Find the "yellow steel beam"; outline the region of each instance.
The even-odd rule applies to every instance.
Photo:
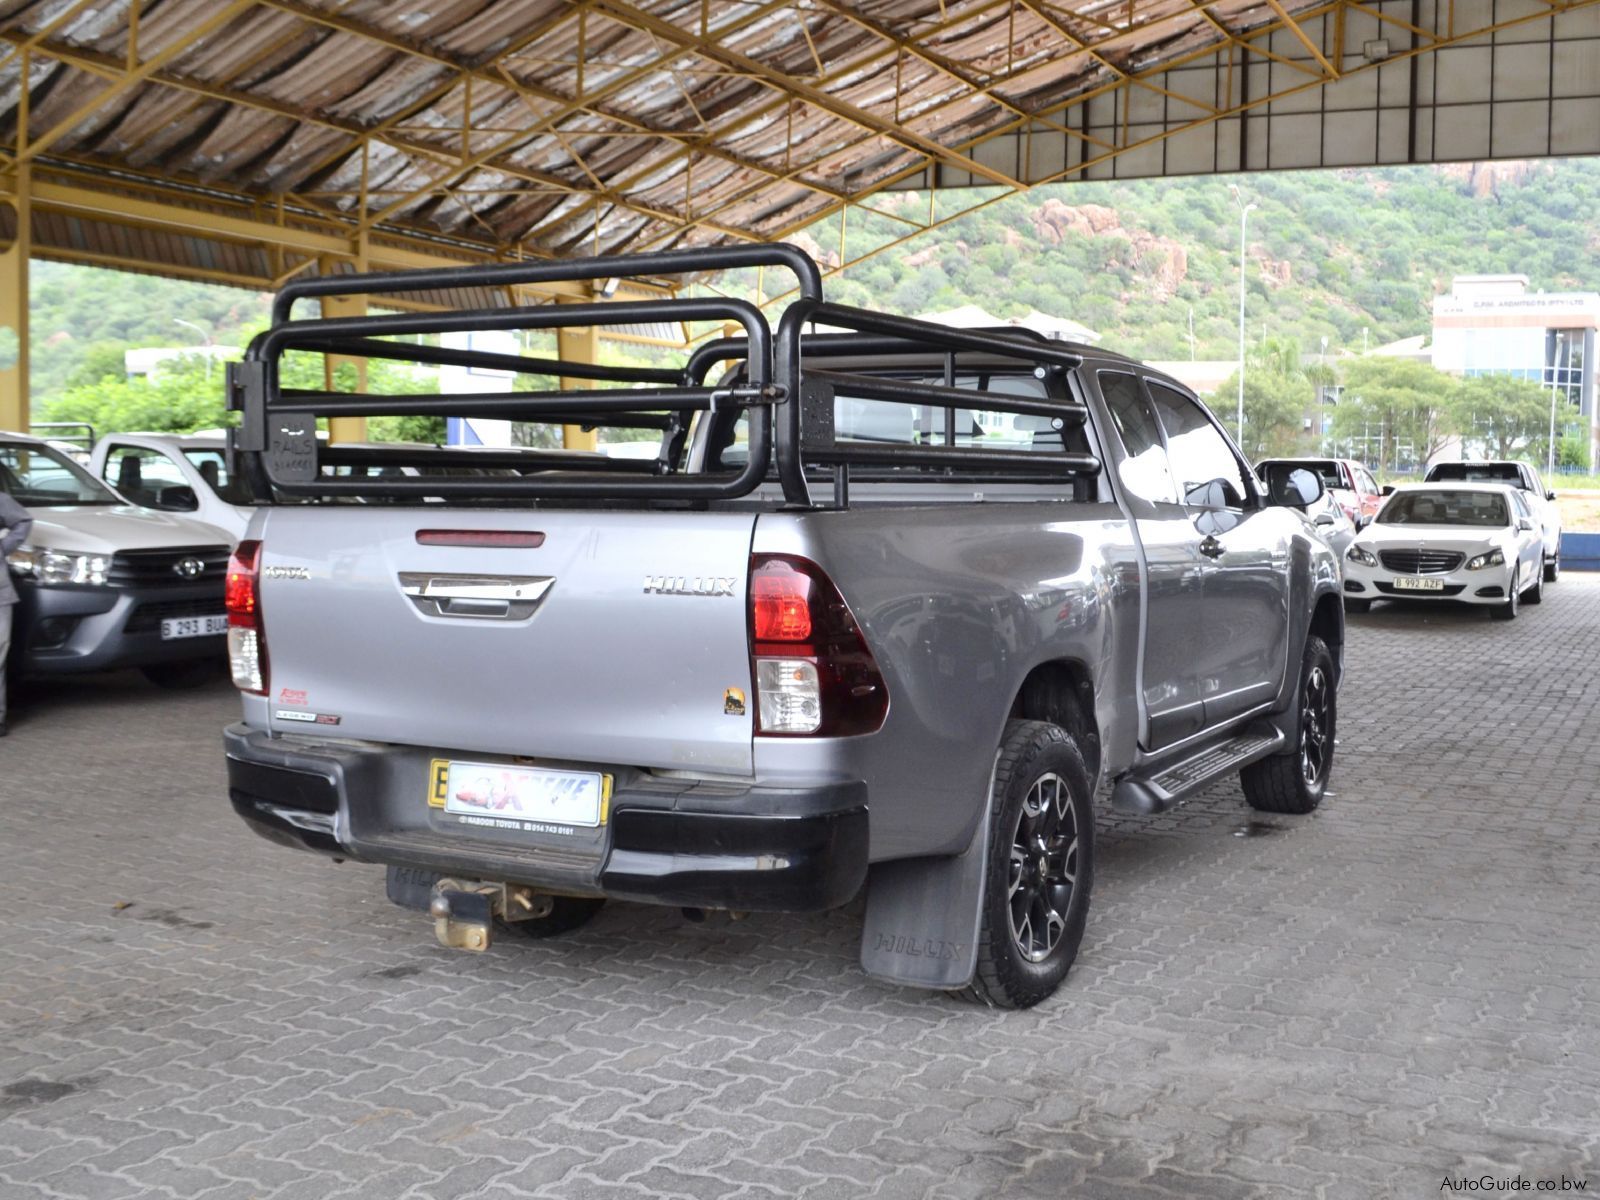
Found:
[[[26,161],[36,157],[62,136],[69,132],[91,114],[123,95],[253,6],[256,0],[235,0],[214,10],[211,15],[190,27],[182,34],[80,105],[69,115],[36,138],[26,139],[26,131],[21,131],[24,141],[18,155],[19,160]],[[129,61],[134,57],[134,48],[130,44]],[[135,31],[130,27],[130,40]]]
[[[367,315],[368,297],[360,294],[324,296],[320,299],[321,315],[326,318],[363,317]],[[339,367],[347,364],[354,365],[357,377],[356,393],[367,393],[367,360],[363,358],[330,354],[324,356],[324,377],[326,390],[335,391],[335,375]],[[367,438],[367,422],[365,417],[347,417],[328,418],[328,438],[331,443],[365,442]],[[326,275],[335,273],[335,261],[324,258],[319,264],[319,272]],[[359,259],[356,264],[358,270],[364,270],[367,264]]]
[[[591,0],[594,10],[616,21],[675,44],[692,48],[692,53],[738,71],[846,121],[872,131],[886,139],[929,158],[1005,186],[1019,186],[1005,174],[892,121],[884,119],[818,87],[806,84],[739,52],[714,43],[706,43],[667,20],[620,0]]]
[[[593,365],[599,362],[599,326],[582,326],[578,327],[562,327],[557,330],[558,356],[561,360]],[[598,448],[597,430],[585,431],[581,425],[562,425],[563,446],[570,450],[594,451]],[[593,381],[563,377],[559,381],[562,390],[580,389],[593,386]]]
[[[535,125],[519,129],[493,130],[478,125],[473,132],[519,132],[525,135],[550,128],[556,119],[566,119],[575,113],[565,112],[566,106],[579,103],[579,110],[624,127],[622,131],[596,130],[586,135],[601,137],[646,137],[682,143],[689,135],[680,129],[652,125],[637,118],[599,106],[604,97],[580,88],[574,98],[513,76],[505,64],[524,57],[521,50],[570,20],[579,19],[586,10],[582,4],[556,14],[493,55],[489,60],[470,66],[419,43],[395,37],[378,27],[338,14],[326,12],[295,0],[259,0],[262,4],[312,23],[430,62],[454,73],[367,133],[404,128],[404,121],[444,99],[455,87],[473,82],[505,88],[522,98],[562,106],[563,114],[555,119],[535,112]],[[770,175],[771,169],[757,161],[719,147],[701,147],[702,152],[745,170]],[[843,194],[822,184],[806,183],[809,189],[841,199]],[[319,161],[322,167],[353,151],[353,145]],[[617,87],[636,81],[636,72]],[[607,96],[618,88],[609,88]]]
[[[1330,79],[1340,78],[1340,70],[1326,58],[1321,50],[1305,31],[1295,18],[1291,17],[1279,0],[1265,0],[1272,10],[1319,64]]]
[[[0,256],[0,429],[28,433],[30,423],[29,370],[29,264],[32,232],[30,168],[24,164],[17,167],[1,184],[0,202],[8,203],[14,211],[17,233],[12,243]]]

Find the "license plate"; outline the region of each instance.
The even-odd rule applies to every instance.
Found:
[[[516,766],[511,764],[432,760],[428,801],[431,807],[484,824],[577,826],[596,827],[605,822],[612,778],[597,772],[583,772]]]
[[[1431,591],[1442,591],[1444,587],[1443,581],[1438,579],[1418,577],[1396,577],[1394,581],[1394,587],[1398,590]]]
[[[204,636],[221,635],[227,632],[228,620],[225,615],[165,619],[161,621],[161,639],[168,640]]]

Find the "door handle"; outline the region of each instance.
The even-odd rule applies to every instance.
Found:
[[[402,591],[421,612],[430,616],[482,619],[521,620],[531,616],[555,580],[551,577],[521,576],[490,576],[419,572],[401,572],[399,576]]]
[[[1226,547],[1214,535],[1207,535],[1199,544],[1199,552],[1213,559],[1220,558],[1226,551]]]

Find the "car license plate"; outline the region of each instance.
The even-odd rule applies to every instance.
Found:
[[[1434,591],[1442,591],[1444,586],[1443,581],[1439,579],[1420,577],[1396,577],[1393,584],[1397,590]]]
[[[227,632],[228,620],[225,615],[165,619],[161,620],[161,639],[168,640],[204,636],[221,635]]]
[[[515,766],[510,764],[435,760],[431,763],[428,804],[476,823],[520,827],[543,825],[595,827],[604,824],[611,791],[611,777],[597,772],[584,772]]]

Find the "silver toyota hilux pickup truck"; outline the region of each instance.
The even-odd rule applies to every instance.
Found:
[[[1097,798],[1123,813],[1152,814],[1235,772],[1252,807],[1276,813],[1310,813],[1329,783],[1344,635],[1339,567],[1304,515],[1323,487],[1309,471],[1257,478],[1221,426],[1183,386],[1122,356],[1011,331],[961,331],[825,302],[816,265],[792,246],[763,246],[298,281],[277,296],[273,323],[229,374],[230,403],[242,413],[230,453],[263,500],[228,570],[229,656],[245,711],[225,735],[230,802],[255,831],[286,845],[387,867],[390,899],[428,912],[445,945],[484,950],[497,929],[541,938],[580,926],[608,899],[730,911],[826,911],[865,893],[861,962],[871,976],[1023,1008],[1052,994],[1074,961],[1090,906]],[[294,319],[294,302],[337,293],[502,296],[521,283],[670,278],[751,266],[795,275],[794,297],[776,324],[740,299],[685,297],[329,319]],[[646,457],[521,448],[489,453],[505,473],[484,474],[485,452],[419,447],[416,473],[364,474],[362,447],[319,442],[318,417],[421,413],[591,427],[660,449]],[[698,330],[740,327],[664,367],[623,367],[446,348],[427,334],[635,325],[667,321]],[[517,376],[509,391],[425,396],[296,391],[279,386],[278,362],[293,351],[453,365]]]

